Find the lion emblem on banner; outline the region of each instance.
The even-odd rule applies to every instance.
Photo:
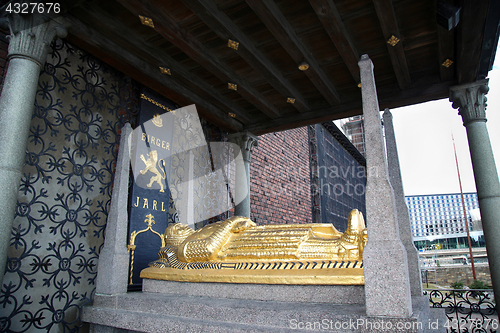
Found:
[[[146,186],[150,189],[155,182],[159,184],[161,193],[164,193],[164,186],[162,181],[166,178],[165,172],[162,168],[158,163],[159,162],[163,163],[163,168],[165,167],[165,162],[162,158],[158,162],[158,154],[157,150],[153,150],[147,154],[149,158],[147,160],[141,153],[140,158],[146,165],[144,169],[139,171],[143,175],[149,171],[155,174],[151,178],[149,182]],[[158,169],[158,166],[163,173],[163,176]]]

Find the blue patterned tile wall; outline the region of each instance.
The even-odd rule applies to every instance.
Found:
[[[14,221],[6,271],[0,295],[0,332],[30,332],[37,331],[60,332],[82,332],[87,330],[80,320],[80,308],[92,299],[94,293],[98,257],[102,244],[112,188],[113,175],[121,128],[125,122],[130,121],[134,124],[138,110],[138,86],[130,78],[108,67],[99,61],[59,39],[52,44],[52,49],[39,80],[34,113],[31,124],[25,165],[23,169],[17,211]]]

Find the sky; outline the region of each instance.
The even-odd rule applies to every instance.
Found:
[[[406,195],[443,194],[460,192],[452,140],[453,135],[456,147],[463,192],[476,192],[471,161],[465,128],[457,110],[453,109],[448,99],[444,99],[391,110],[393,118],[404,189]],[[499,46],[493,69],[489,73],[489,91],[487,96],[486,122],[498,170],[500,163],[500,48]]]

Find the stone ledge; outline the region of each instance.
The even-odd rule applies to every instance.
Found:
[[[339,304],[364,304],[365,300],[364,286],[360,285],[353,285],[349,286],[345,285],[332,286],[318,285],[278,285],[256,284],[207,283],[199,283],[168,281],[145,279],[143,281],[143,291],[147,292],[156,293],[178,295],[215,297],[222,298],[290,302],[320,303]]]

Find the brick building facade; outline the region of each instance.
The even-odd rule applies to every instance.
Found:
[[[332,122],[324,123],[303,127],[281,132],[270,133],[259,137],[259,146],[254,149],[251,165],[251,218],[258,224],[299,223],[332,223],[340,231],[345,231],[349,212],[355,208],[365,214],[364,192],[366,184],[365,159],[355,147]]]
[[[251,218],[258,224],[301,223],[312,223],[309,154],[309,143],[307,126],[286,131],[266,134],[259,137],[259,145],[255,148],[252,158],[250,179],[251,183]]]

